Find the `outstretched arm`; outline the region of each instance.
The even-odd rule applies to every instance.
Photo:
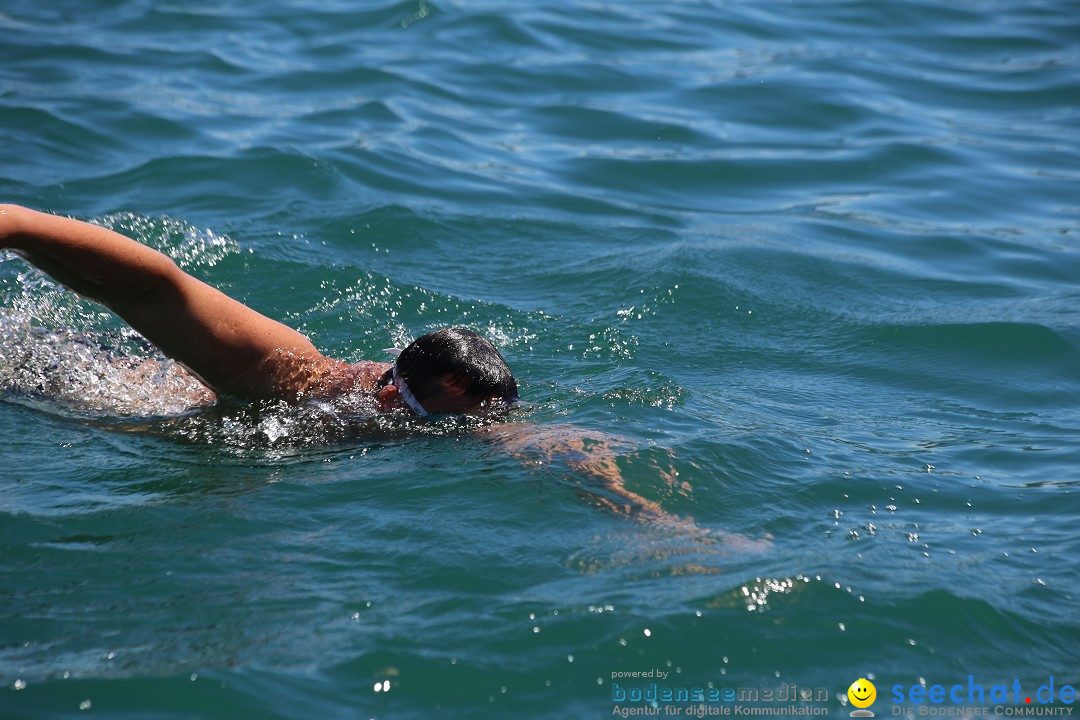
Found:
[[[619,467],[616,446],[621,440],[612,436],[567,425],[536,425],[525,423],[508,423],[491,426],[487,431],[488,435],[510,454],[526,462],[552,463],[557,466],[562,465],[572,471],[574,482],[582,498],[595,507],[668,531],[674,536],[691,541],[686,552],[720,552],[722,546],[724,551],[759,551],[770,546],[771,535],[755,541],[736,533],[698,526],[692,517],[672,515],[658,503],[628,489]],[[679,480],[674,469],[654,466],[655,471],[671,486],[685,492],[689,485]]]
[[[500,444],[503,450],[523,460],[564,465],[577,476],[579,492],[585,500],[596,507],[618,514],[652,523],[671,524],[693,524],[689,519],[681,519],[668,513],[656,502],[631,491],[625,485],[612,444],[615,438],[599,433],[586,431],[568,425],[555,425],[541,426],[523,423],[507,423],[491,426],[487,431],[489,436]]]
[[[332,371],[339,362],[326,358],[300,333],[264,316],[182,271],[169,257],[106,228],[13,205],[0,205],[0,249],[11,249],[67,287],[108,307],[165,353],[187,367],[216,392],[251,398],[287,397],[302,391]]]

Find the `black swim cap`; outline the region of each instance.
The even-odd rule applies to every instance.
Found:
[[[404,378],[413,394],[420,403],[443,391],[445,383],[455,386],[471,397],[480,400],[495,398],[510,402],[518,400],[518,390],[516,382],[501,354],[490,342],[472,330],[457,327],[443,329],[426,334],[409,345],[399,356],[396,365],[399,374]]]

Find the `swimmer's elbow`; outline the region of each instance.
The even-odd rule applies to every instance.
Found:
[[[180,268],[174,260],[159,251],[153,271],[153,280],[166,289],[177,288],[193,278]]]
[[[153,255],[147,257],[145,265],[134,273],[135,277],[134,290],[145,300],[175,301],[183,292],[186,285],[197,281],[180,268],[171,258],[157,251],[152,251]]]

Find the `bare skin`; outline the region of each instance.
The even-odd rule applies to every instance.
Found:
[[[106,228],[13,205],[0,205],[0,250],[12,250],[67,287],[108,307],[168,356],[176,360],[214,392],[249,399],[293,399],[303,396],[331,398],[358,391],[372,393],[382,411],[406,407],[395,385],[377,386],[390,364],[366,361],[352,364],[323,355],[303,334],[263,315],[188,274],[164,254]],[[564,461],[570,469],[589,478],[593,489],[583,484],[581,491],[590,503],[618,514],[683,530],[696,530],[692,520],[669,515],[658,504],[626,489],[608,438],[563,426],[538,429],[517,422],[489,427],[487,433],[510,453],[527,461],[533,458]],[[442,392],[423,401],[431,414],[453,413],[472,414],[484,408],[484,400],[468,396],[447,381]]]
[[[182,271],[169,257],[107,228],[11,205],[0,205],[0,249],[12,250],[71,289],[108,307],[168,356],[176,360],[215,392],[250,399],[293,398],[302,394],[328,397],[360,389],[374,392],[378,378],[390,366],[386,363],[366,362],[351,364],[323,355],[304,335],[259,313]],[[450,395],[431,403],[443,411],[453,411],[468,403]],[[398,405],[397,389],[391,386],[381,389],[377,397],[382,405]]]

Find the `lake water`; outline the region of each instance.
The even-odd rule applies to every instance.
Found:
[[[199,2],[7,0],[0,9],[0,199],[105,224],[171,254],[188,271],[308,334],[322,351],[349,360],[386,358],[381,349],[446,325],[468,325],[493,340],[514,370],[528,405],[513,418],[536,431],[607,435],[626,486],[682,522],[649,522],[594,507],[589,474],[572,456],[521,456],[458,422],[386,423],[310,408],[225,405],[188,413],[190,385],[174,368],[124,375],[124,359],[152,352],[103,309],[75,298],[9,255],[0,264],[0,718],[599,718],[646,707],[648,687],[772,692],[772,700],[658,703],[667,718],[748,706],[849,717],[848,686],[861,677],[877,684],[876,715],[886,717],[935,684],[1022,685],[1004,708],[1072,709],[1060,688],[1080,684],[1080,181],[1080,3],[1072,1],[606,2]],[[1054,678],[1054,708],[1035,693]]]

